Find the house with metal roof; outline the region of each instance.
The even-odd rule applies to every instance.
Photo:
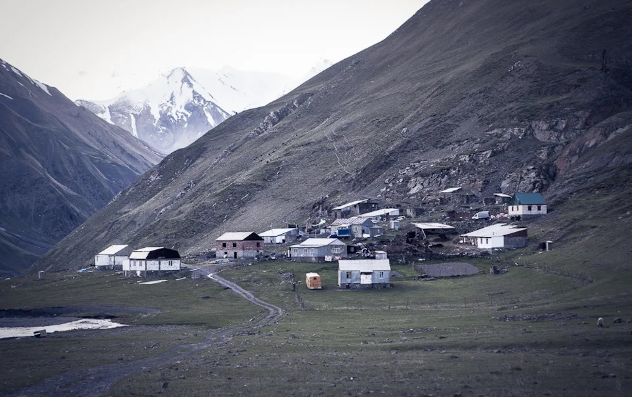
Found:
[[[129,260],[129,256],[134,249],[128,245],[112,245],[100,252],[95,257],[95,269],[111,269],[122,270],[125,262]]]
[[[136,271],[139,276],[142,272],[157,271],[176,271],[181,269],[181,258],[178,251],[162,247],[147,247],[135,250],[129,255],[129,260],[127,264],[123,266],[123,271]]]
[[[508,209],[508,215],[512,218],[520,219],[547,214],[547,203],[543,196],[539,193],[515,193],[507,203]]]
[[[511,249],[518,248],[522,248],[526,246],[528,237],[526,228],[504,223],[500,223],[482,228],[472,232],[461,235],[463,242],[472,244],[481,249],[509,248]]]
[[[363,217],[369,217],[373,219],[375,221],[381,221],[383,217],[384,218],[391,218],[396,217],[400,215],[400,213],[399,209],[395,208],[384,208],[386,209],[381,209],[362,214]]]
[[[381,259],[342,260],[339,260],[338,277],[338,285],[340,288],[353,289],[365,289],[390,287],[390,277],[391,269],[389,260],[386,258]]]
[[[347,247],[345,243],[335,238],[309,238],[299,244],[290,246],[289,255],[293,260],[302,261],[331,261],[347,257]]]
[[[333,208],[334,216],[336,219],[345,218],[356,216],[372,211],[377,210],[378,206],[377,202],[368,199],[364,199],[347,203]]]
[[[362,238],[364,234],[370,235],[370,228],[374,225],[373,221],[369,218],[363,215],[354,217],[338,219],[334,220],[330,226],[331,236],[343,237],[350,236],[356,238]]]
[[[264,243],[269,244],[279,244],[292,241],[295,241],[299,233],[298,228],[278,228],[274,229],[270,229],[258,235],[264,239]]]
[[[264,254],[264,238],[253,232],[229,232],[223,234],[216,239],[216,254],[217,258],[244,259],[254,259]]]

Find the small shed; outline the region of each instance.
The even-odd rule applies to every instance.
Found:
[[[307,288],[312,290],[317,289],[322,289],[322,284],[320,275],[316,273],[311,272],[306,274],[306,284]]]
[[[95,257],[95,269],[109,269],[122,270],[124,263],[129,262],[129,256],[133,250],[131,246],[127,245],[112,245],[100,252]]]

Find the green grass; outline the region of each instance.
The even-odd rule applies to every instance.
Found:
[[[548,395],[626,395],[632,386],[630,364],[632,353],[631,324],[611,324],[614,313],[604,311],[605,302],[629,310],[629,296],[605,294],[598,298],[600,305],[590,305],[593,285],[578,283],[575,279],[523,267],[511,268],[508,274],[494,276],[483,274],[470,277],[441,279],[429,282],[394,279],[392,289],[360,291],[338,290],[335,286],[335,265],[268,262],[245,268],[224,270],[221,275],[235,281],[265,300],[283,306],[287,311],[283,320],[252,335],[236,335],[231,341],[181,363],[134,375],[118,383],[113,390],[114,395],[140,394],[197,395],[357,395],[371,393],[397,395]],[[295,293],[281,273],[293,270],[299,281],[310,271],[317,271],[323,279],[324,290],[309,290],[301,283]],[[544,321],[500,321],[492,319],[507,315],[546,314],[559,313],[575,316],[567,319]],[[607,328],[596,328],[596,315],[607,315]]]
[[[586,200],[587,195],[574,197],[558,205],[548,217],[528,223],[531,245],[524,249],[494,253],[490,259],[460,259],[481,269],[479,275],[420,281],[412,265],[391,264],[402,277],[392,277],[392,288],[377,290],[337,290],[337,263],[302,263],[271,261],[220,271],[220,275],[253,292],[258,297],[285,309],[284,317],[272,326],[236,333],[229,341],[213,345],[185,359],[132,374],[113,385],[110,395],[264,395],[473,395],[627,396],[632,389],[632,320],[632,296],[627,227],[630,218],[625,189],[607,199]],[[116,320],[136,327],[106,331],[79,331],[47,337],[0,341],[0,350],[4,371],[0,377],[0,394],[69,370],[152,356],[181,344],[200,341],[207,329],[243,324],[264,311],[209,280],[174,280],[154,285],[137,285],[136,280],[111,273],[65,273],[46,274],[43,281],[28,277],[0,281],[0,308],[28,308],[87,305],[148,307],[162,310],[158,314],[118,313]],[[307,271],[321,274],[323,290],[308,290],[303,282]],[[537,241],[553,240],[553,251],[541,253],[536,249]],[[507,274],[489,275],[491,264],[509,269]],[[605,318],[605,328],[595,326],[598,316]],[[292,292],[291,272],[299,283]],[[499,317],[523,321],[498,321]],[[623,323],[612,323],[619,316]]]

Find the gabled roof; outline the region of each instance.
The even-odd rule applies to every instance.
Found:
[[[355,201],[338,206],[333,208],[333,210],[339,210],[347,208],[357,204],[366,202],[369,200],[367,199],[363,199],[365,200],[361,200]]]
[[[498,223],[466,234],[462,234],[461,236],[466,237],[489,238],[489,237],[509,235],[514,233],[527,230],[527,228],[518,227],[514,225],[502,223]]]
[[[367,217],[363,214],[362,216],[358,216],[349,218],[343,218],[334,220],[331,225],[332,226],[348,225],[363,224],[368,221],[370,221],[369,217]]]
[[[257,234],[261,237],[275,237],[283,235],[292,231],[296,230],[296,228],[279,228],[277,229],[271,229],[262,233]]]
[[[547,205],[546,201],[543,196],[539,193],[515,193],[512,198],[508,203],[508,205]]]
[[[112,245],[107,248],[99,253],[98,255],[114,255],[118,253],[127,247],[129,246],[127,245]]]
[[[310,238],[297,245],[293,245],[290,247],[312,248],[323,247],[331,244],[338,245],[346,245],[345,243],[337,239],[333,238]]]
[[[222,235],[215,240],[218,241],[234,241],[255,240],[262,240],[264,239],[254,232],[227,232]]]
[[[371,217],[380,216],[388,214],[393,215],[399,215],[399,209],[395,208],[385,208],[387,209],[382,209],[362,214],[362,216],[367,217]]]
[[[338,261],[339,263],[339,271],[364,271],[362,272],[371,271],[391,271],[390,263],[388,259],[373,259],[351,260],[342,260],[342,259]]]
[[[179,259],[181,258],[178,251],[162,247],[146,247],[133,251],[130,255],[130,259]]]

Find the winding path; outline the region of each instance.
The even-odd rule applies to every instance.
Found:
[[[238,285],[210,272],[206,276],[216,282],[230,289],[247,300],[266,309],[268,313],[255,321],[232,327],[208,331],[203,342],[194,344],[183,344],[164,352],[157,356],[124,363],[117,363],[86,369],[71,371],[47,379],[40,383],[22,389],[11,395],[15,397],[61,395],[72,395],[73,397],[96,396],[106,393],[112,385],[124,377],[133,373],[180,360],[212,345],[230,340],[237,333],[270,325],[279,320],[283,313],[282,309],[259,299],[250,292],[242,288]]]

